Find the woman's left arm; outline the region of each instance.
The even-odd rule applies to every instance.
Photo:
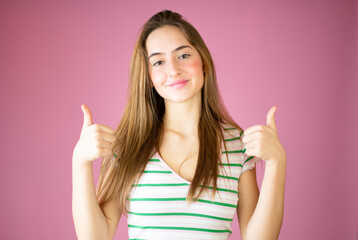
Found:
[[[274,115],[278,107],[273,106],[269,111],[267,115],[267,125],[256,125],[249,128],[244,131],[244,136],[242,140],[246,147],[246,154],[250,156],[255,156],[265,161],[266,163],[265,171],[258,201],[255,209],[247,225],[246,233],[243,239],[248,240],[269,240],[278,239],[282,224],[284,207],[284,195],[286,172],[286,153],[278,138]]]

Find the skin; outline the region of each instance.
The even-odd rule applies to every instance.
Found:
[[[266,125],[255,125],[250,127],[245,130],[242,140],[246,148],[246,154],[249,156],[254,156],[264,160],[266,164],[265,171],[260,194],[252,182],[256,180],[256,172],[249,170],[240,176],[239,185],[239,196],[242,196],[239,202],[238,209],[238,217],[242,234],[243,239],[278,239],[283,220],[284,198],[284,193],[286,173],[286,153],[278,137],[275,119],[275,113],[278,106],[272,106],[267,114],[266,121]],[[248,212],[243,214],[241,211]],[[246,206],[239,206],[242,204]]]
[[[111,155],[111,146],[115,140],[114,129],[106,125],[100,124],[94,124],[93,120],[92,113],[86,105],[81,106],[84,116],[83,124],[80,138],[73,151],[72,166],[73,191],[72,196],[72,210],[76,233],[78,239],[113,239],[120,217],[120,211],[118,207],[118,198],[114,198],[109,204],[105,206],[104,211],[110,219],[105,218],[99,206],[96,194],[93,172],[93,167],[92,162],[101,157]]]
[[[147,39],[146,46],[149,57],[149,62],[148,67],[150,76],[153,84],[158,93],[164,98],[165,104],[171,108],[185,105],[188,106],[194,102],[197,102],[204,82],[203,70],[201,58],[197,50],[187,41],[185,37],[177,27],[169,26],[164,26],[164,27],[157,29],[150,34]],[[188,84],[185,87],[178,89],[168,86],[175,81],[181,79],[189,80]]]
[[[171,168],[186,180],[191,181],[195,173],[198,155],[199,143],[197,128],[201,111],[201,92],[204,80],[202,61],[198,51],[189,43],[185,37],[177,27],[169,26],[165,26],[152,32],[148,37],[146,44],[147,53],[149,57],[148,67],[153,86],[163,98],[165,103],[165,112],[163,122],[164,126],[163,139],[160,149],[161,156]],[[179,89],[173,88],[169,85],[176,81],[181,79],[188,80],[188,83],[183,87]]]

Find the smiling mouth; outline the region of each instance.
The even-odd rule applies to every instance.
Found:
[[[179,80],[169,85],[170,87],[171,85],[171,87],[176,85],[181,84],[188,82],[188,80]]]
[[[170,85],[169,86],[173,88],[177,88],[176,89],[184,87],[188,82],[190,80],[180,80],[178,81],[177,81],[173,83]]]

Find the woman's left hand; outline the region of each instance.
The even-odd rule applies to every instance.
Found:
[[[274,115],[277,109],[277,106],[272,106],[267,115],[267,125],[255,125],[248,128],[244,131],[243,137],[242,141],[243,141],[245,145],[246,151],[245,153],[249,156],[255,156],[261,159],[266,161],[266,163],[279,163],[286,160],[286,153],[278,137],[277,132]]]

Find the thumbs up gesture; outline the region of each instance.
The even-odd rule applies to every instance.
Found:
[[[114,131],[111,127],[105,125],[99,124],[93,124],[92,114],[89,108],[85,105],[81,105],[81,108],[84,114],[84,119],[80,137],[75,147],[73,154],[73,161],[77,161],[80,163],[90,163],[99,158],[113,154],[112,153],[112,148],[115,140]]]
[[[266,161],[266,163],[271,162],[271,163],[275,162],[286,161],[286,154],[284,149],[278,138],[275,120],[275,113],[277,109],[277,106],[272,106],[267,115],[267,120],[266,125],[255,125],[250,127],[245,130],[243,136],[242,140],[245,145],[246,151],[247,156],[255,156],[261,159]]]

